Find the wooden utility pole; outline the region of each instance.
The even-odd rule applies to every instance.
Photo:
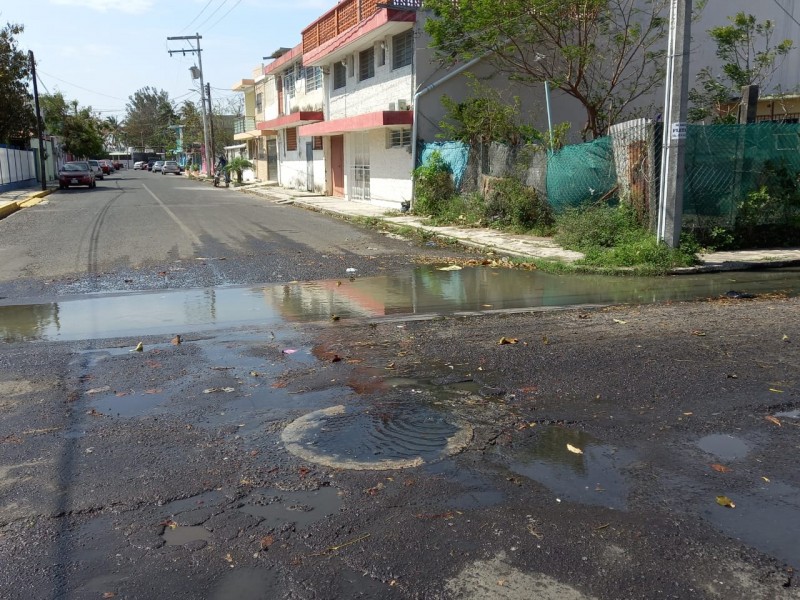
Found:
[[[692,8],[692,0],[671,0],[669,33],[667,53],[667,71],[663,138],[657,236],[659,240],[674,248],[680,244],[683,206],[685,141],[687,133],[687,117],[689,78],[689,56],[691,37],[690,27]]]

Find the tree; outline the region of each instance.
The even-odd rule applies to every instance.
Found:
[[[27,143],[36,127],[36,119],[33,107],[33,99],[26,86],[26,80],[30,75],[30,63],[27,53],[18,49],[16,37],[24,31],[23,25],[7,23],[0,31],[0,107],[0,142],[6,143],[15,142],[22,142]]]
[[[691,106],[688,117],[692,121],[703,121],[710,118],[716,123],[736,123],[740,102],[735,98],[740,98],[742,87],[751,85],[766,86],[786,56],[794,47],[793,40],[785,39],[773,45],[774,23],[768,20],[758,23],[755,16],[740,12],[728,18],[731,24],[707,30],[710,38],[716,45],[716,55],[722,62],[722,76],[716,77],[711,68],[706,67],[699,72],[697,79],[699,87],[692,89],[689,96]]]
[[[184,126],[183,130],[184,144],[186,148],[191,148],[193,144],[202,144],[204,139],[202,116],[199,105],[189,100],[185,100],[178,111],[179,122]]]
[[[79,108],[77,100],[67,101],[61,92],[50,95],[44,95],[40,97],[40,104],[43,115],[44,126],[47,132],[62,138],[64,149],[75,156],[80,157],[98,157],[103,155],[105,150],[105,135],[99,120],[93,116],[91,107]]]
[[[116,116],[108,116],[102,123],[102,129],[107,147],[121,150],[124,137],[124,125]]]
[[[175,147],[175,133],[169,126],[174,125],[177,119],[173,106],[166,91],[146,87],[139,90],[129,97],[129,101],[126,105],[126,115],[125,119],[127,138],[130,145],[162,150]]]
[[[494,0],[426,0],[425,6],[435,13],[425,24],[438,55],[444,62],[465,60],[484,55],[511,80],[536,86],[547,80],[552,87],[576,99],[585,108],[586,120],[582,133],[584,138],[600,136],[623,115],[635,113],[633,106],[657,86],[663,84],[663,42],[669,22],[665,16],[668,0],[509,0],[501,2]]]

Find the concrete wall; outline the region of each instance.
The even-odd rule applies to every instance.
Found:
[[[280,131],[277,137],[278,155],[279,185],[283,187],[301,190],[308,190],[308,184],[306,150],[306,142],[313,142],[312,138],[298,136],[297,150],[286,150],[285,139],[285,131]],[[313,191],[322,192],[325,188],[325,166],[323,150],[313,150]]]
[[[344,138],[345,156],[345,189],[347,198],[351,200],[353,169],[355,157],[355,150],[359,143],[356,138],[361,137],[366,141],[369,159],[370,183],[370,202],[390,208],[400,209],[400,202],[411,199],[411,156],[408,148],[387,148],[387,129],[376,129],[371,131],[346,134]]]

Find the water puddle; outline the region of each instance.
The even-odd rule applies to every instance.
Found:
[[[404,273],[365,278],[298,282],[260,287],[229,287],[93,296],[42,304],[0,306],[0,338],[7,342],[31,340],[78,340],[149,335],[173,335],[179,332],[258,325],[268,328],[284,322],[330,321],[332,314],[340,320],[502,311],[554,307],[691,300],[721,296],[733,289],[749,293],[782,292],[792,295],[800,294],[800,268],[652,278],[639,278],[571,275],[562,276],[533,271],[483,267],[467,268],[457,271],[441,271],[427,265]]]
[[[549,427],[541,430],[537,436],[514,453],[510,468],[517,473],[543,484],[561,500],[625,510],[630,488],[622,471],[633,462],[633,455],[627,451],[599,443],[586,433],[561,427]],[[572,452],[566,448],[568,444],[574,448],[582,450],[582,454]]]
[[[165,403],[169,399],[166,395],[162,393],[134,392],[119,396],[115,395],[101,397],[93,401],[91,406],[99,415],[112,417],[127,418],[143,416],[151,412]]]
[[[336,488],[330,487],[323,487],[318,490],[310,491],[284,491],[273,489],[262,489],[248,496],[245,501],[248,503],[238,509],[247,514],[263,519],[265,524],[272,528],[279,528],[288,523],[294,523],[297,529],[305,527],[330,515],[337,513],[341,507],[341,499]]]
[[[364,407],[347,407],[340,405],[308,413],[289,424],[282,433],[282,439],[288,451],[306,460],[334,468],[361,470],[383,470],[414,467],[439,460],[462,450],[472,439],[472,428],[416,402],[386,403]]]
[[[209,600],[269,600],[277,596],[276,592],[279,579],[276,571],[262,568],[240,568],[222,577],[209,596]]]
[[[225,497],[220,491],[212,490],[201,494],[184,499],[173,501],[163,505],[161,513],[168,516],[173,516],[196,509],[214,505]]]
[[[178,526],[174,528],[166,527],[164,532],[163,537],[167,545],[184,545],[192,542],[201,541],[207,542],[211,540],[211,532],[201,526],[188,526],[186,527]]]
[[[444,461],[426,467],[426,472],[432,475],[441,477],[447,483],[453,483],[462,489],[452,495],[448,493],[446,503],[442,508],[461,510],[472,510],[499,505],[506,499],[505,494],[499,490],[493,482],[479,474],[467,469],[461,468],[451,461]]]
[[[796,487],[773,480],[747,493],[729,493],[736,506],[735,509],[721,507],[710,501],[708,507],[700,514],[723,532],[769,555],[777,558],[795,567],[800,566],[800,544],[798,544],[798,532],[800,532],[800,490]]]
[[[743,458],[749,453],[749,446],[742,440],[733,436],[725,434],[713,434],[704,437],[697,441],[697,446],[702,450],[713,455],[720,460],[731,461]]]
[[[800,419],[800,409],[794,409],[794,410],[779,412],[774,414],[775,417],[782,418]]]

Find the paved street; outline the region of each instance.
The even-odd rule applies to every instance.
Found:
[[[798,598],[800,483],[796,462],[800,431],[800,308],[792,270],[749,298],[724,293],[756,285],[742,274],[718,274],[702,302],[602,303],[563,308],[557,278],[545,280],[521,270],[516,284],[479,255],[454,246],[418,245],[290,204],[168,176],[123,171],[90,190],[59,192],[0,221],[0,520],[0,598],[140,598],[335,599],[346,598],[539,599],[700,598],[751,599]],[[564,278],[564,285],[607,290],[623,284],[626,297],[653,298],[652,282]],[[529,308],[502,304],[518,285]]]

